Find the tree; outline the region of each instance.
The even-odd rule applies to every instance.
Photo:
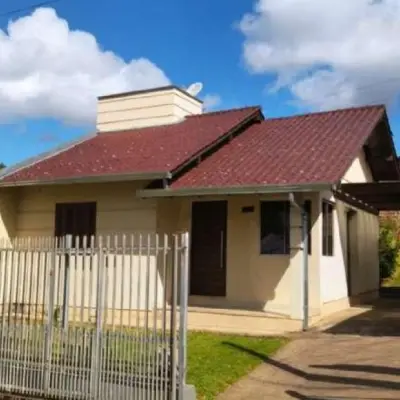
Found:
[[[390,216],[381,218],[379,243],[380,273],[381,280],[384,280],[393,276],[399,264],[400,244],[400,222],[398,218],[394,216]]]
[[[0,162],[0,170],[7,167],[6,166],[4,163]]]

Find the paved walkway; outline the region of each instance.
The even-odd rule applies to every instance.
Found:
[[[221,400],[258,399],[294,400],[375,400],[400,399],[400,303],[394,307],[381,307],[365,310],[363,314],[349,318],[343,322],[336,322],[321,327],[318,331],[299,335],[272,359],[266,359],[260,354],[255,354],[263,359],[264,363],[249,375],[234,385],[217,398]]]

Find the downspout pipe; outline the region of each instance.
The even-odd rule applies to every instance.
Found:
[[[292,206],[293,206],[299,210],[301,214],[301,222],[302,242],[301,246],[303,255],[302,260],[302,269],[301,273],[302,279],[302,302],[303,314],[302,327],[303,331],[307,331],[309,327],[309,274],[308,251],[309,253],[308,244],[308,219],[309,217],[304,205],[299,204],[296,200],[293,192],[289,194],[289,200]]]

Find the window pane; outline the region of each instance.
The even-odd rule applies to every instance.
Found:
[[[327,214],[329,230],[328,229],[327,245],[327,249],[328,255],[333,255],[333,206],[330,204],[328,204]]]
[[[334,208],[332,204],[327,202],[322,202],[323,220],[323,230],[322,234],[323,234],[322,240],[323,248],[323,255],[329,256],[333,256],[333,250],[334,245],[333,240],[333,212]]]
[[[55,237],[62,237],[68,235],[72,235],[74,239],[73,244],[75,247],[75,238],[79,237],[79,243],[83,244],[83,237],[87,236],[89,241],[90,236],[95,235],[96,227],[96,203],[66,203],[56,204],[55,227]]]
[[[289,223],[290,219],[290,206],[289,202],[262,202],[260,211],[261,217],[260,226],[261,224],[261,235],[260,242],[261,254],[288,254],[290,249],[290,227]]]

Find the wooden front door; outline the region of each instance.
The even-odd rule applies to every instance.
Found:
[[[193,202],[192,207],[191,251],[190,284],[190,294],[194,295],[215,296],[226,296],[226,257],[227,205],[227,201],[206,201],[204,202]]]

